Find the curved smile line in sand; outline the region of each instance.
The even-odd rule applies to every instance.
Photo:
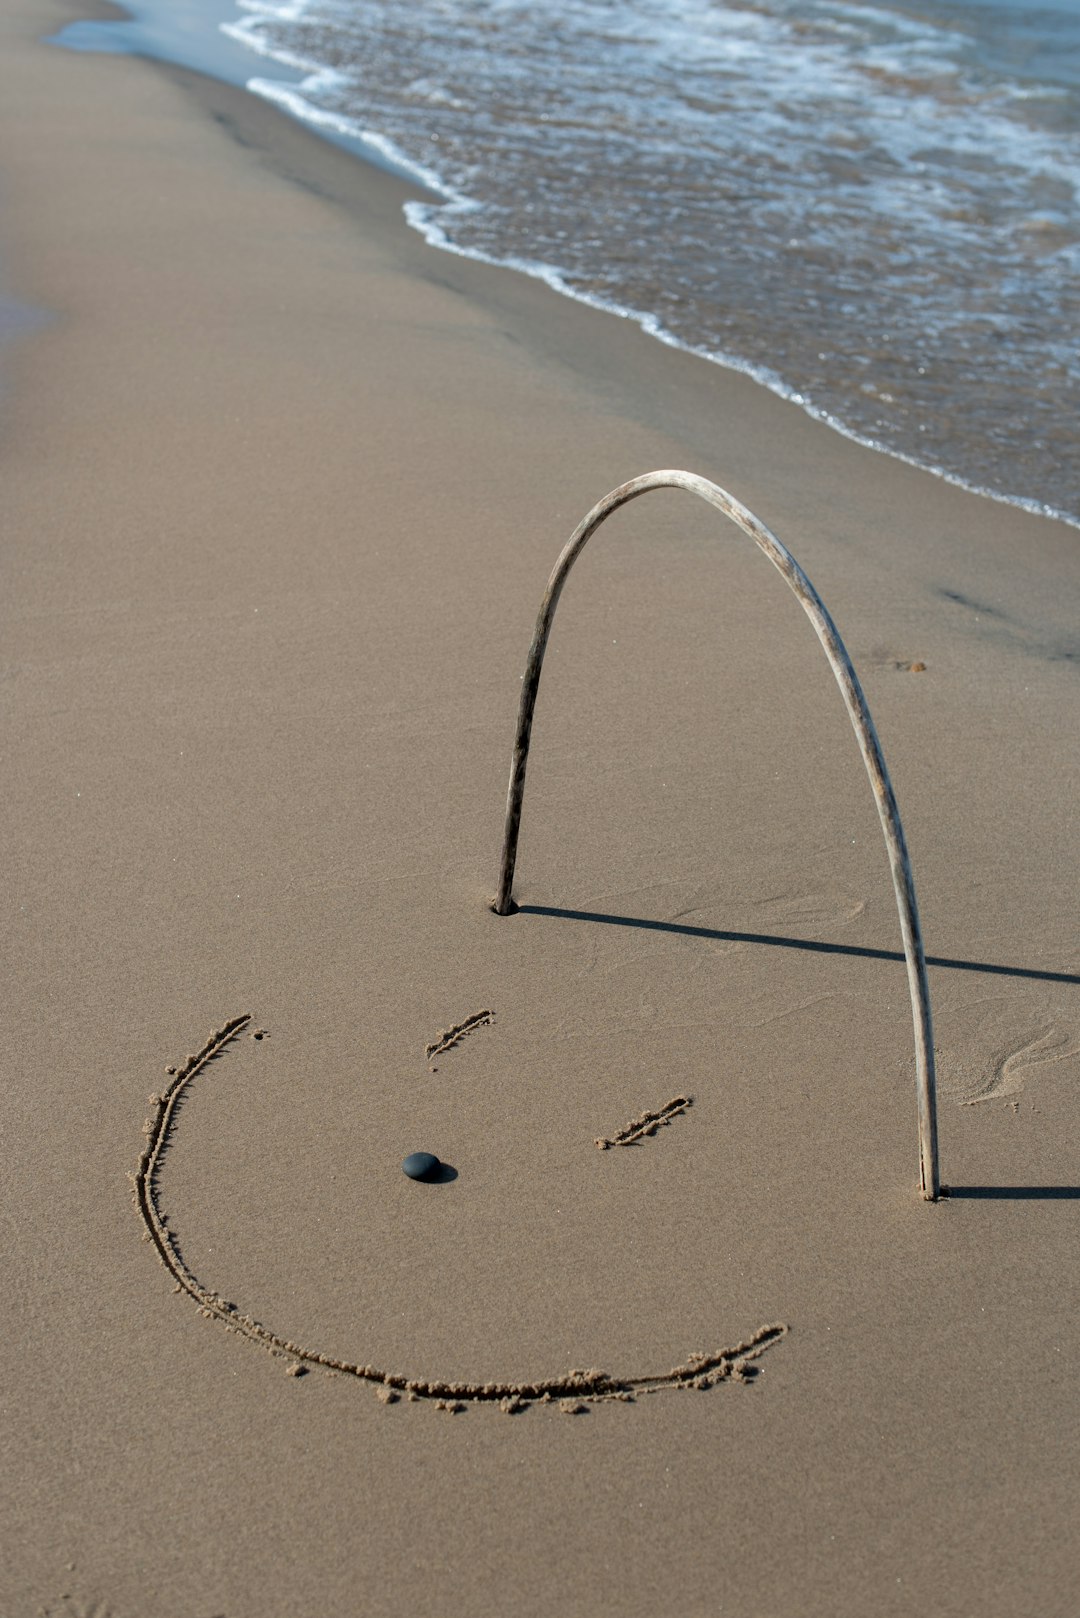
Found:
[[[363,1364],[348,1362],[284,1338],[205,1286],[185,1264],[158,1199],[158,1175],[181,1095],[194,1078],[248,1026],[252,1017],[245,1013],[211,1032],[205,1044],[178,1068],[169,1068],[170,1082],[162,1095],[150,1097],[155,1110],[144,1126],[147,1143],[131,1180],[134,1201],[145,1226],[144,1239],[153,1244],[162,1263],[174,1278],[176,1291],[188,1294],[205,1318],[218,1320],[228,1329],[254,1342],[273,1355],[288,1359],[290,1375],[300,1375],[312,1367],[350,1376],[375,1386],[381,1399],[389,1404],[403,1396],[412,1400],[429,1400],[454,1413],[471,1404],[493,1404],[512,1414],[534,1403],[558,1403],[573,1414],[596,1402],[633,1400],[638,1395],[672,1389],[704,1389],[726,1380],[749,1382],[756,1373],[753,1362],[789,1332],[787,1325],[765,1325],[736,1346],[691,1355],[686,1362],[663,1374],[613,1375],[593,1368],[535,1381],[463,1382],[417,1378]]]

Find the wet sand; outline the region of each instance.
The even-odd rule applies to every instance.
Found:
[[[3,1404],[0,1611],[126,1618],[354,1614],[1072,1614],[1077,1580],[1076,1248],[1080,1201],[1080,954],[1076,926],[1077,533],[973,496],[843,441],[755,386],[511,274],[432,252],[400,219],[404,189],[236,90],[130,58],[79,56],[37,43],[67,12],[16,0],[0,23],[0,264],[7,292],[47,321],[0,353],[6,870],[3,1245],[10,1350]],[[911,1021],[896,912],[874,803],[835,684],[799,606],[745,536],[684,494],[651,494],[611,519],[576,568],[559,611],[536,718],[513,917],[491,914],[519,679],[547,572],[577,519],[614,484],[660,466],[688,467],[732,490],[788,543],[830,607],[861,674],[905,817],[931,964],[945,1201],[919,1200]],[[138,1173],[177,1075],[186,1079],[159,1154],[153,1218],[139,1204]],[[400,1173],[410,1151],[434,1151],[454,1172],[428,1185]],[[689,1102],[651,1135],[596,1150],[680,1098]],[[156,1258],[174,1248],[202,1299]],[[442,1032],[491,1011],[441,1051]],[[462,1400],[454,1389],[535,1389]]]

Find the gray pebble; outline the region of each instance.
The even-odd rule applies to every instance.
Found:
[[[402,1167],[405,1174],[409,1177],[416,1180],[430,1179],[437,1172],[441,1165],[439,1159],[433,1154],[426,1152],[413,1152],[403,1160]]]

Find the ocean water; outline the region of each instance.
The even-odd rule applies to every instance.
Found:
[[[749,373],[848,434],[1005,499],[1080,519],[1080,0],[615,0],[244,0],[222,30],[251,57],[250,89],[421,178],[439,200],[408,205],[408,220],[438,247],[527,270],[566,292],[635,318],[657,336]]]

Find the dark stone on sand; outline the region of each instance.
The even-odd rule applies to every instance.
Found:
[[[402,1163],[402,1167],[405,1174],[412,1179],[423,1180],[432,1178],[438,1171],[441,1165],[436,1155],[426,1152],[414,1152],[407,1156]]]

